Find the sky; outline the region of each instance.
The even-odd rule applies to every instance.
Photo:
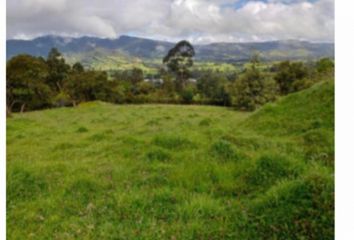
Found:
[[[7,39],[29,39],[46,35],[58,35],[68,37],[93,36],[105,38],[116,38],[122,35],[126,35],[171,41],[186,39],[194,43],[202,44],[214,42],[252,42],[295,39],[317,42],[334,42],[334,0],[258,0],[254,1],[244,0],[7,0]]]

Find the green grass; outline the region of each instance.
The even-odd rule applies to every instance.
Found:
[[[290,95],[253,113],[238,112],[227,108],[204,106],[146,105],[115,105],[99,102],[85,103],[76,108],[65,108],[17,114],[7,120],[7,239],[334,239],[334,171],[333,82],[324,82],[302,92]]]
[[[103,49],[97,49],[88,52],[78,53],[67,55],[65,57],[68,63],[72,65],[76,62],[82,62],[85,68],[92,68],[92,69],[105,71],[118,70],[122,71],[126,70],[130,70],[134,68],[139,68],[146,74],[157,74],[159,64],[161,64],[161,60],[155,60],[155,59],[148,61],[135,57],[131,57],[124,53],[119,51],[109,52]]]

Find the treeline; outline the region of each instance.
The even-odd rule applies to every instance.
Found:
[[[7,62],[6,82],[7,94],[7,113],[23,111],[66,106],[75,106],[82,102],[98,100],[115,103],[163,103],[186,104],[208,104],[228,106],[232,106],[242,110],[253,110],[267,102],[272,101],[280,95],[284,95],[307,88],[325,77],[333,77],[334,71],[334,64],[331,59],[325,58],[313,63],[293,62],[286,61],[274,64],[267,67],[261,67],[257,57],[252,58],[245,68],[237,74],[233,74],[210,70],[195,73],[190,71],[193,61],[194,52],[193,47],[186,42],[182,42],[176,45],[163,60],[164,68],[160,69],[159,75],[152,79],[144,79],[144,74],[142,70],[136,68],[129,70],[110,73],[84,68],[79,62],[71,66],[66,63],[61,53],[55,47],[50,51],[47,58],[24,55],[15,56]]]

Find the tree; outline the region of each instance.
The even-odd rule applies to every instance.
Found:
[[[229,82],[227,78],[226,79],[226,75],[220,72],[214,72],[210,70],[208,70],[198,79],[197,84],[197,88],[204,98],[205,98],[210,102],[220,105],[229,105],[230,103],[229,95],[227,90],[227,86]]]
[[[36,109],[46,107],[50,105],[50,99],[52,95],[51,89],[47,86],[45,82],[48,76],[48,68],[45,61],[41,58],[38,58],[27,55],[19,55],[9,60],[7,64],[6,75],[6,91],[7,111],[9,115],[14,110],[23,112],[25,108],[30,109]]]
[[[246,69],[244,73],[240,77],[233,85],[231,90],[234,96],[233,101],[233,105],[242,110],[254,110],[267,102],[274,100],[276,95],[276,88],[274,83],[256,68],[256,63],[253,63],[251,68]]]
[[[144,78],[144,76],[143,71],[139,68],[134,67],[131,72],[131,74],[130,79],[129,79],[133,86],[137,86],[139,82],[142,82]]]
[[[184,89],[186,85],[187,80],[189,76],[189,69],[193,64],[193,59],[195,52],[193,47],[188,41],[184,40],[177,43],[173,48],[169,50],[168,54],[163,58],[163,62],[167,67],[169,71],[176,75],[176,88],[180,91]]]
[[[334,62],[329,58],[322,58],[316,63],[316,67],[317,71],[321,74],[333,74],[334,70]]]
[[[73,72],[78,73],[82,73],[84,72],[84,68],[80,62],[76,62],[73,66],[72,68]]]
[[[54,90],[58,92],[62,91],[62,86],[63,82],[67,77],[70,69],[69,65],[65,63],[65,60],[60,52],[56,48],[52,48],[49,53],[47,59],[47,64],[49,68],[49,75],[47,81],[48,85]]]
[[[106,72],[95,71],[91,71],[77,72],[73,71],[65,81],[63,87],[62,92],[60,92],[61,96],[69,96],[74,106],[81,102],[99,100],[113,102],[115,101],[114,92],[116,88],[116,82],[112,81],[108,81]],[[56,105],[61,105],[60,101]],[[59,99],[57,100],[61,101],[64,99]],[[61,93],[65,91],[65,94]]]
[[[296,91],[297,89],[295,86],[296,81],[299,80],[303,79],[308,76],[308,70],[305,65],[301,62],[296,62],[292,63],[288,61],[284,61],[274,67],[276,72],[274,79],[278,83],[280,90],[281,94],[287,94]]]
[[[192,103],[194,95],[194,90],[192,86],[189,86],[187,87],[182,90],[180,95],[182,99],[183,103],[189,104]]]

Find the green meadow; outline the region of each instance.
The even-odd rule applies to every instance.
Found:
[[[7,121],[7,239],[201,239],[334,239],[334,81],[325,81],[305,90],[282,97],[254,112],[239,112],[232,108],[190,105],[117,105],[101,102],[88,102],[73,108],[62,108],[13,114]]]

